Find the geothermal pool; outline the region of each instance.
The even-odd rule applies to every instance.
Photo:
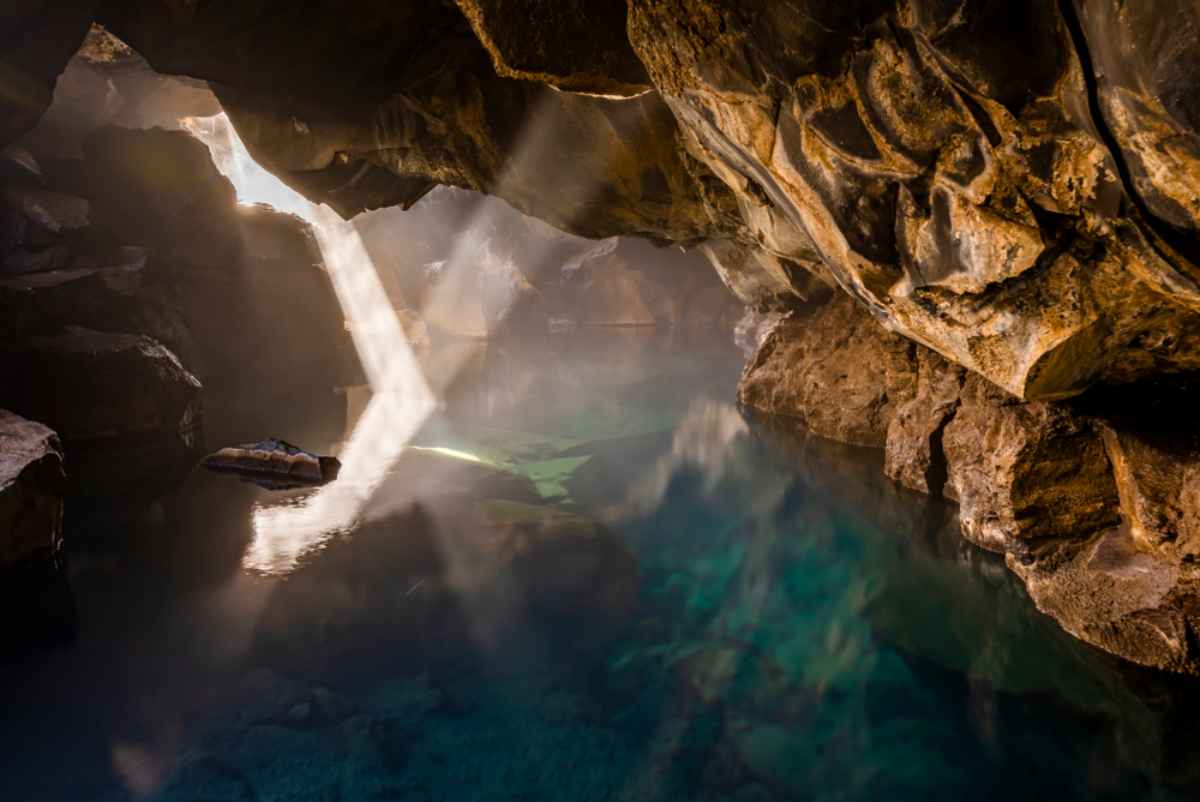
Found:
[[[952,509],[894,487],[881,475],[876,456],[745,418],[730,402],[743,356],[724,343],[697,341],[671,330],[577,331],[558,336],[453,345],[458,374],[407,450],[382,461],[352,519],[327,528],[311,491],[276,493],[198,470],[175,495],[117,531],[74,546],[62,607],[76,610],[57,641],[7,659],[0,676],[2,797],[10,800],[236,802],[255,800],[662,800],[1185,799],[1196,787],[1195,700],[1168,678],[1124,667],[1068,637],[1036,611],[999,561],[959,539]],[[369,412],[369,392],[352,388],[329,403],[291,411],[299,423],[279,434],[314,448],[340,449]]]

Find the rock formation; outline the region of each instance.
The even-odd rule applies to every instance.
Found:
[[[173,353],[147,336],[105,333],[74,327],[54,336],[34,337],[4,346],[0,361],[0,404],[18,414],[45,422],[63,438],[75,493],[101,500],[151,500],[189,471],[200,453],[203,413],[200,382],[185,369]]]
[[[838,441],[885,448],[885,472],[909,488],[958,502],[962,536],[980,547],[1006,555],[1009,566],[1024,580],[1035,603],[1075,636],[1138,663],[1193,673],[1200,671],[1200,656],[1192,634],[1200,624],[1200,572],[1195,566],[1196,473],[1200,458],[1194,424],[1178,422],[1179,408],[1189,393],[1177,391],[1176,408],[1152,423],[1133,413],[1129,396],[1162,397],[1162,388],[1135,388],[1120,394],[1091,393],[1075,404],[1021,401],[977,375],[876,326],[865,311],[848,299],[840,298],[784,320],[769,335],[743,375],[739,398],[748,407],[798,419],[811,431]]]
[[[63,510],[65,483],[62,449],[57,437],[51,429],[0,409],[0,576],[33,563],[41,570],[57,564],[61,557]]]

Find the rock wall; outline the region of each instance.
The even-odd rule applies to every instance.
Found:
[[[1120,656],[1150,666],[1200,674],[1200,653],[1194,636],[1200,626],[1200,570],[1196,563],[1196,524],[1200,510],[1200,444],[1194,424],[1177,422],[1192,387],[1136,387],[1120,393],[1092,392],[1075,403],[1022,401],[931,351],[881,329],[853,300],[839,298],[786,318],[768,336],[743,375],[738,398],[749,408],[798,419],[809,431],[838,441],[885,448],[885,472],[909,488],[958,502],[962,536],[980,547],[1006,555],[1008,565],[1025,583],[1036,605],[1077,637]],[[1174,410],[1152,403],[1166,394]]]
[[[628,232],[687,244],[707,239],[729,242],[723,276],[745,299],[774,304],[806,296],[805,272],[856,297],[882,324],[1026,400],[1068,398],[1093,385],[1124,382],[1200,367],[1197,102],[1196,9],[1188,3],[1090,2],[943,3],[932,0],[807,0],[798,4],[732,0],[650,0],[565,6],[538,0],[316,4],[295,15],[280,1],[252,7],[226,0],[196,6],[153,0],[99,1],[94,15],[162,72],[210,81],[256,158],[302,191],[349,214],[378,206],[410,205],[437,183],[489,192],[561,228],[595,238]]]

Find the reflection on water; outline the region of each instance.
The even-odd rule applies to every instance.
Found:
[[[198,471],[155,520],[71,556],[77,635],[57,650],[28,653],[4,665],[0,751],[6,800],[541,800],[1192,799],[1200,771],[1192,684],[1124,667],[1065,636],[1035,610],[1000,562],[962,542],[951,510],[885,482],[875,453],[842,447],[744,416],[729,404],[740,358],[664,331],[655,335],[620,333],[454,346],[455,354],[426,356],[428,376],[443,358],[463,367],[445,382],[445,406],[400,450],[404,434],[372,423],[377,395],[358,410],[340,454],[363,468],[316,493],[270,494],[254,486]],[[329,508],[357,509],[332,531]]]

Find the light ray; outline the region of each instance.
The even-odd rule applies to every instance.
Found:
[[[224,114],[211,118],[189,121],[188,129],[209,145],[218,168],[233,181],[243,203],[265,203],[303,218],[312,226],[353,341],[374,394],[341,453],[343,469],[338,479],[295,504],[255,506],[252,523],[254,536],[243,562],[247,568],[269,573],[289,572],[303,555],[318,548],[357,519],[388,470],[437,405],[379,276],[378,271],[354,226],[326,207],[312,204],[255,163]]]

